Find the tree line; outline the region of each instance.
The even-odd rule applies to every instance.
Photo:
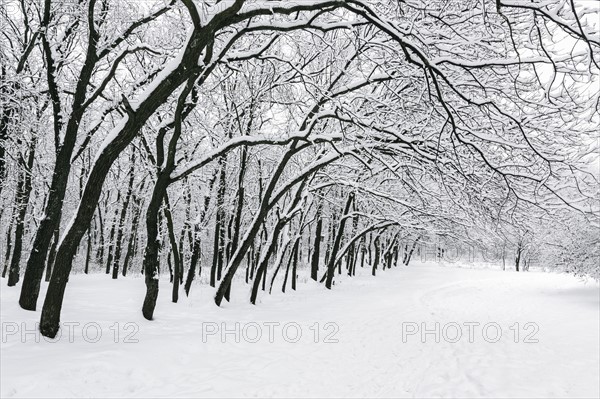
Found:
[[[53,338],[58,331],[65,290],[72,268],[87,273],[102,271],[116,279],[129,273],[144,273],[146,288],[142,311],[145,318],[153,319],[161,273],[170,273],[172,301],[178,302],[181,285],[187,295],[202,274],[215,289],[215,304],[230,299],[235,276],[250,285],[250,301],[255,304],[261,291],[296,289],[300,269],[331,290],[339,274],[355,275],[357,267],[369,267],[372,274],[409,262],[418,244],[437,237],[481,244],[501,243],[515,251],[517,269],[525,252],[547,245],[552,256],[582,274],[598,275],[593,261],[598,252],[598,201],[597,156],[600,43],[596,8],[568,0],[534,3],[476,0],[420,2],[364,1],[157,1],[134,3],[99,0],[64,2],[19,0],[2,7],[0,154],[1,243],[4,247],[3,272],[10,286],[20,283],[20,307],[36,311],[43,278],[50,283],[42,306],[40,331]],[[547,238],[567,224],[570,228],[553,242]],[[574,245],[580,235],[589,239],[589,245]]]

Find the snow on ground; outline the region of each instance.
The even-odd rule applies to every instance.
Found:
[[[2,279],[1,298],[1,397],[268,397],[365,397],[600,397],[599,286],[595,283],[585,284],[571,276],[537,272],[522,273],[454,268],[418,264],[381,272],[376,278],[366,275],[341,279],[331,292],[311,282],[300,282],[297,292],[262,294],[259,306],[247,304],[248,288],[237,282],[231,303],[219,309],[211,301],[213,291],[204,285],[195,285],[189,298],[182,297],[179,304],[171,304],[169,281],[162,281],[155,321],[143,320],[139,311],[145,289],[142,277],[113,280],[107,275],[71,276],[61,322],[78,322],[70,339],[66,331],[56,342],[47,342],[33,331],[40,313],[23,311],[17,306],[18,288],[8,288]],[[103,333],[98,342],[94,342],[98,328]],[[225,327],[231,332],[222,336]]]

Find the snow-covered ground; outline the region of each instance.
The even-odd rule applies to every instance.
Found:
[[[297,292],[262,294],[259,306],[247,304],[248,288],[237,282],[231,303],[218,309],[211,301],[213,291],[204,285],[195,285],[189,298],[182,297],[179,304],[170,303],[170,286],[163,280],[154,322],[145,321],[139,312],[145,288],[142,278],[111,279],[107,275],[73,276],[67,288],[62,323],[76,323],[70,338],[65,324],[63,335],[55,342],[47,342],[33,331],[40,312],[26,312],[17,307],[18,288],[8,288],[2,279],[1,298],[1,397],[265,397],[329,397],[600,397],[599,286],[595,283],[585,284],[571,276],[537,272],[522,273],[454,268],[417,264],[381,272],[376,278],[366,275],[341,279],[331,292],[311,282],[300,281]],[[103,335],[94,343],[98,331]]]

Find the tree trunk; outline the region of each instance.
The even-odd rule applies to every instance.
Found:
[[[408,254],[407,256],[406,254],[404,265],[407,266],[408,266],[414,251],[417,245],[417,244],[421,238],[421,236],[419,236],[413,243],[413,244]]]
[[[270,287],[269,294],[271,294],[273,287],[275,279],[279,271],[280,270],[285,258],[285,255],[289,246],[290,242],[289,241],[285,243],[285,244],[279,253],[279,255],[275,263],[276,266],[272,277]],[[284,281],[284,285],[285,286],[285,282],[287,279],[287,272],[286,270],[286,275]],[[286,267],[289,267],[289,258],[288,261],[288,266]],[[283,292],[285,292],[285,287],[284,287]],[[271,255],[270,253],[269,256]]]
[[[208,192],[209,194],[204,197],[203,207],[199,216],[199,219],[195,225],[194,230],[194,235],[193,239],[192,252],[188,274],[184,288],[187,296],[189,296],[189,292],[195,275],[195,271],[201,256],[201,239],[202,231],[201,226],[205,216],[207,214],[210,203],[210,193],[212,193],[213,188],[217,175],[215,172],[210,180]],[[201,271],[201,267],[199,267],[198,276],[200,276]]]
[[[330,220],[328,225],[327,234],[327,239],[325,253],[324,261],[326,265],[328,265],[330,260],[331,250],[333,243],[335,239],[334,237],[336,233],[335,230],[334,226],[337,222],[335,215],[335,213],[331,213]]]
[[[380,257],[380,239],[377,235],[374,241],[374,259],[372,265],[372,275],[375,276]]]
[[[365,243],[364,241],[361,245],[360,251],[361,253],[361,258],[360,263],[362,269],[364,266],[365,257],[367,250],[364,245],[365,245]]]
[[[199,222],[194,229],[194,235],[192,247],[192,252],[190,262],[190,266],[188,270],[188,273],[184,287],[185,292],[188,297],[195,274],[195,273],[201,253],[201,230]]]
[[[248,231],[229,264],[229,266],[224,278],[219,287],[215,296],[215,302],[219,307],[237,269],[241,263],[247,251],[264,222],[269,210],[274,204],[271,203],[271,196],[279,179],[283,172],[285,167],[294,154],[298,152],[302,147],[297,147],[297,142],[295,141],[290,146],[287,151],[283,156],[272,175],[271,180],[261,198],[259,208],[252,223],[251,224]],[[255,282],[260,282],[261,278],[266,277],[263,272],[259,275],[258,269]],[[305,180],[299,185],[303,188]]]
[[[133,212],[130,235],[126,253],[123,264],[122,271],[122,275],[124,278],[127,274],[128,268],[133,259],[136,246],[137,238],[137,233],[139,222],[140,217],[142,212],[142,199],[137,195],[133,195]]]
[[[20,273],[20,262],[23,243],[23,239],[25,220],[32,187],[32,172],[35,155],[36,140],[34,136],[29,149],[29,154],[26,162],[22,157],[20,160],[21,168],[21,172],[17,186],[17,191],[18,195],[16,205],[18,209],[15,231],[13,254],[11,260],[8,276],[8,286],[14,286],[19,281]]]
[[[355,251],[355,240],[352,240],[347,255],[346,260],[347,272],[350,277],[355,273],[355,265],[356,261],[355,256],[356,256]],[[353,218],[352,231],[350,237],[354,236],[357,230],[358,226],[358,217],[356,214]],[[354,211],[357,208],[354,206]]]
[[[71,158],[76,139],[76,131],[67,129],[62,145],[56,157],[55,165],[44,214],[37,229],[30,254],[27,263],[19,300],[19,304],[23,309],[35,311],[41,283],[51,240],[56,231],[60,226],[61,213],[71,167]]]
[[[159,173],[153,191],[146,214],[146,219],[147,241],[144,254],[143,265],[146,287],[146,294],[142,309],[143,316],[148,320],[152,320],[159,289],[159,249],[160,245],[159,234],[159,217],[160,209],[168,184],[168,175],[165,173]]]
[[[130,158],[129,181],[128,187],[120,214],[117,234],[114,252],[114,258],[112,268],[112,279],[117,279],[119,274],[119,264],[121,256],[123,235],[126,216],[132,194],[135,177],[135,151],[132,151]]]
[[[282,291],[285,292],[286,287],[289,275],[291,269],[292,275],[292,280],[291,285],[293,290],[295,290],[296,284],[295,280],[296,278],[296,265],[298,260],[303,227],[305,214],[304,211],[300,211],[300,215],[298,225],[298,230],[295,238],[294,239],[292,248],[288,262],[286,267],[286,271],[282,287]]]
[[[398,231],[392,238],[387,247],[385,251],[384,256],[386,263],[388,269],[391,269],[393,261],[394,256],[393,251],[395,247],[396,243],[396,241],[400,233]]]
[[[521,242],[519,242],[517,248],[515,262],[515,267],[517,272],[521,271],[520,270],[520,263],[522,251],[522,247]]]
[[[296,242],[293,253],[292,268],[292,277],[291,286],[292,290],[296,291],[297,275],[297,267],[299,256],[299,248],[301,237],[298,237],[296,241]]]
[[[19,302],[20,306],[26,310],[36,311],[37,302],[41,281],[46,264],[46,260],[50,244],[55,231],[60,227],[60,218],[70,170],[70,160],[74,142],[70,143],[65,135],[65,142],[61,148],[57,156],[44,215],[41,220],[35,236],[30,254],[27,262]]]
[[[98,248],[96,254],[96,259],[98,264],[102,265],[104,257],[104,223],[102,215],[102,207],[98,207],[97,213],[98,215],[99,227],[97,235],[99,240],[98,244]]]
[[[318,281],[318,273],[321,241],[322,239],[322,228],[323,220],[321,216],[322,208],[322,204],[320,203],[317,208],[316,213],[317,224],[316,225],[314,243],[314,248],[312,253],[311,266],[311,277],[314,281]]]
[[[243,183],[244,179],[247,160],[247,149],[245,146],[241,148],[240,161],[240,170],[238,180],[237,207],[234,215],[233,230],[233,236],[231,242],[230,255],[228,255],[228,263],[230,257],[236,252],[239,240],[243,207],[244,203],[244,187]],[[224,297],[228,302],[230,299],[230,294],[231,288],[230,285],[225,293]]]
[[[247,260],[247,264],[245,276],[245,283],[248,284],[250,280],[250,275],[252,268],[253,248],[254,247],[250,247],[248,251],[246,256]]]
[[[109,235],[109,239],[108,254],[106,263],[105,274],[109,274],[111,270],[112,262],[114,255],[113,256],[114,245],[115,231],[119,228],[117,225],[119,213],[119,206],[121,193],[117,190],[117,198],[115,204],[115,208]]]
[[[327,269],[327,277],[325,283],[326,289],[331,289],[333,282],[333,280],[338,252],[344,231],[345,224],[353,202],[355,193],[351,192],[348,197],[344,210],[343,215],[341,216],[335,239],[331,250],[330,257]]]
[[[216,282],[221,280],[222,267],[223,265],[225,229],[224,222],[225,224],[224,205],[224,200],[226,180],[226,160],[224,156],[219,159],[219,185],[217,190],[216,215],[214,235],[213,256],[213,261],[211,266],[210,283],[212,287],[216,287]]]
[[[53,240],[48,257],[46,268],[46,273],[45,280],[47,283],[50,279],[55,260],[58,244],[60,237],[60,232],[58,227],[54,233]]]
[[[10,262],[10,258],[12,250],[12,232],[14,227],[15,215],[17,207],[15,206],[12,210],[12,214],[10,219],[9,226],[7,232],[7,239],[5,255],[3,271],[2,272],[2,278],[6,278],[5,277],[7,273]]]
[[[89,228],[87,234],[86,257],[85,258],[84,273],[87,274],[89,273],[89,267],[91,255],[92,241],[92,232],[91,228]],[[47,275],[47,281],[49,281],[50,277],[51,276]]]
[[[171,250],[173,255],[173,277],[172,302],[177,303],[179,295],[179,288],[181,281],[182,268],[181,257],[178,250],[176,236],[175,236],[173,219],[171,212],[169,199],[167,193],[165,193],[164,198],[165,206],[164,211],[167,223],[168,234],[171,246]]]
[[[285,219],[280,219],[276,224],[273,229],[271,237],[268,244],[265,249],[265,253],[261,260],[256,272],[256,276],[253,285],[251,293],[250,301],[252,304],[256,304],[257,294],[258,296],[258,290],[262,279],[266,277],[266,272],[271,254],[272,254],[276,245],[281,229],[285,223]]]
[[[370,233],[369,235],[368,248],[367,246],[368,254],[368,263],[371,267],[373,264],[373,253],[372,249],[373,245],[373,233]]]

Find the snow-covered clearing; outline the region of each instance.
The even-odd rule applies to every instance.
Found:
[[[419,264],[380,272],[376,278],[366,275],[342,279],[331,292],[311,282],[300,282],[297,292],[262,294],[258,307],[246,303],[248,289],[238,281],[233,290],[233,301],[219,309],[211,301],[213,291],[205,285],[195,285],[189,298],[184,295],[178,304],[170,303],[170,285],[164,280],[153,322],[142,319],[140,309],[145,287],[142,278],[111,279],[107,275],[72,276],[66,294],[62,322],[78,322],[70,342],[65,329],[59,341],[50,343],[34,333],[23,334],[23,327],[33,330],[40,312],[26,312],[17,307],[18,288],[7,288],[3,280],[1,291],[2,350],[1,355],[1,397],[200,397],[297,397],[301,396],[388,397],[599,397],[600,389],[599,286],[595,283],[585,284],[571,276],[537,272],[522,273],[454,268]],[[85,323],[99,323],[102,338],[94,344],[97,324],[87,324],[85,338],[82,329]],[[440,343],[433,332],[422,337],[420,329],[435,329],[438,322]],[[137,324],[139,330],[130,337],[138,343],[124,343]],[[255,338],[259,329],[263,333],[257,343],[244,342]],[[501,326],[501,336],[496,343],[496,327]],[[297,343],[291,343],[299,330],[302,334]],[[222,328],[227,327],[232,333],[222,336]],[[238,325],[240,342],[235,342]],[[463,335],[457,340],[458,327]]]

